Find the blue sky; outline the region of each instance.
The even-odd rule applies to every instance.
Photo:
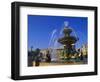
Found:
[[[52,31],[55,29],[57,29],[57,30],[59,33],[61,29],[64,25],[64,21],[67,21],[68,22],[70,27],[75,31],[77,36],[79,39],[80,40],[76,43],[76,47],[78,48],[82,46],[82,44],[88,43],[87,42],[87,35],[88,29],[87,31],[88,22],[88,18],[86,17],[69,17],[65,16],[67,17],[63,16],[47,16],[43,15],[45,16],[39,15],[40,16],[36,15],[28,15],[28,48],[30,49],[31,46],[33,46],[33,49],[40,48],[40,49],[44,49],[48,48],[49,43]]]

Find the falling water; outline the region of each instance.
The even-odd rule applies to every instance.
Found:
[[[58,61],[57,50],[57,46],[58,44],[57,39],[55,39],[52,50],[51,55],[51,61]]]
[[[52,32],[51,37],[49,43],[49,49],[51,56],[51,61],[57,61],[58,60],[57,55],[57,50],[56,52],[58,42],[57,41],[57,30],[55,28]]]
[[[51,43],[54,38],[55,34],[57,31],[55,28],[50,35],[51,35],[49,43],[49,48],[51,45]]]

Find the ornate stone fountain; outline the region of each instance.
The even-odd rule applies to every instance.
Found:
[[[71,35],[72,31],[73,31],[69,26],[65,26],[63,30],[63,32],[64,36],[58,39],[58,42],[62,44],[64,47],[64,49],[65,53],[64,53],[67,59],[68,59],[72,58],[69,56],[73,54],[71,53],[75,50],[73,50],[73,45],[75,49],[75,44],[78,40],[78,38],[73,35]]]

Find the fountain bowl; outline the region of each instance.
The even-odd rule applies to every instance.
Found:
[[[69,37],[63,37],[58,39],[58,42],[64,45],[65,44],[72,44],[76,43],[77,40],[78,42],[78,38],[74,37],[75,36],[71,36]]]

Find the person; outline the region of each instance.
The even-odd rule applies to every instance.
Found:
[[[83,52],[81,50],[80,60],[83,61]]]
[[[33,63],[32,52],[28,51],[28,65],[29,67],[34,65],[33,64],[32,61]]]
[[[51,62],[51,57],[49,53],[49,51],[47,51],[46,58],[46,62]]]
[[[35,51],[35,56],[36,54],[35,59],[35,66],[39,66],[40,64],[40,49],[37,48]]]
[[[76,53],[76,57],[75,58],[76,62],[79,62],[80,61],[81,51],[79,48]]]
[[[40,58],[38,54],[35,58],[35,66],[39,66],[40,64]]]
[[[51,59],[50,54],[46,54],[47,60],[46,58],[46,62],[51,62]]]

